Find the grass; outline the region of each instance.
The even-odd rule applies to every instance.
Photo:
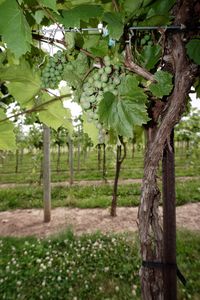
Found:
[[[52,188],[52,207],[67,207],[90,208],[106,208],[110,206],[112,195],[112,191],[113,187],[110,185],[105,185],[97,186],[91,185],[89,186],[78,186],[56,187]],[[12,189],[0,189],[0,211],[19,208],[23,209],[38,208],[42,208],[43,204],[42,187],[17,187]],[[198,202],[200,199],[199,195],[200,189],[199,180],[191,180],[189,181],[181,182],[177,181],[176,187],[177,201],[177,205],[182,205],[191,202]],[[131,184],[129,185],[119,185],[118,192],[118,206],[138,206],[140,198],[140,184]]]
[[[105,299],[116,300],[140,300],[139,274],[140,262],[137,238],[133,235],[103,235],[99,233],[92,235],[87,235],[80,237],[75,237],[71,231],[67,231],[61,235],[50,239],[41,240],[34,238],[0,238],[0,250],[1,254],[0,265],[0,299],[12,300],[19,299],[44,299],[95,300]],[[184,300],[189,299],[198,300],[200,293],[199,271],[200,267],[200,235],[189,232],[179,232],[177,245],[178,263],[180,269],[187,279],[187,286],[178,285],[179,293],[178,300]]]
[[[5,157],[5,159],[0,161],[0,183],[31,183],[39,181],[40,173],[40,166],[41,164],[39,154],[34,154],[28,153],[24,155],[22,160],[20,160],[18,173],[15,173],[15,155],[9,152]],[[102,179],[102,170],[98,170],[97,154],[97,150],[95,149],[87,153],[86,159],[82,153],[81,158],[80,172],[77,169],[77,153],[74,158],[74,180],[93,180]],[[198,176],[200,172],[199,158],[192,155],[189,156],[179,151],[176,154],[176,176]],[[134,159],[131,158],[131,149],[128,149],[128,155],[122,165],[122,169],[120,175],[121,178],[143,178],[143,152],[136,150]],[[56,166],[57,155],[52,152],[51,158],[52,180],[53,182],[57,182],[69,180],[69,171],[68,154],[66,152],[61,154],[60,170],[57,173]],[[113,150],[107,149],[107,179],[113,179],[115,171],[115,155]]]

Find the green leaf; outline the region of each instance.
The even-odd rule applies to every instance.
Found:
[[[31,49],[30,45],[32,41],[31,29],[22,11],[16,1],[11,0],[7,0],[1,4],[0,7],[0,35],[2,35],[3,39],[3,40],[7,45],[8,48],[14,53],[16,57],[20,57],[21,56]]]
[[[172,80],[173,75],[165,71],[160,70],[156,72],[154,76],[157,83],[154,83],[150,84],[149,88],[153,95],[159,98],[161,98],[164,96],[165,96],[169,95],[173,87]]]
[[[141,22],[139,22],[139,25],[144,26],[157,26],[166,25],[169,23],[169,19],[168,16],[162,15],[155,15],[151,17],[150,17],[145,20]]]
[[[9,67],[5,68],[0,68],[0,79],[4,81],[8,81],[7,86],[11,94],[19,103],[22,107],[24,106],[39,92],[40,88],[40,78],[39,73],[32,69],[31,68],[29,64],[24,60],[21,60],[19,65],[13,65]]]
[[[58,101],[53,102],[44,106],[44,110],[43,110],[38,113],[39,117],[39,120],[44,123],[48,126],[56,130],[60,127],[70,128],[71,119],[71,115],[69,109],[63,107],[63,102],[61,102],[58,98]],[[43,97],[43,101],[45,102],[49,101],[52,97],[51,98],[48,94],[44,94]]]
[[[163,1],[157,0],[158,1],[154,1],[154,2],[151,6],[151,7],[148,12],[147,17],[148,18],[150,18],[154,16],[159,15],[165,16],[169,14],[168,13],[173,6],[175,4],[176,0],[167,0]]]
[[[143,2],[143,0],[125,0],[124,5],[124,10],[129,13],[132,13],[136,11],[142,6]]]
[[[75,45],[75,37],[76,33],[72,32],[66,32],[65,35],[65,41],[67,45],[67,49],[72,50],[74,49]]]
[[[99,131],[93,123],[91,123],[87,122],[87,118],[85,114],[82,115],[83,123],[83,129],[84,133],[87,133],[89,137],[90,137],[94,145],[97,145],[99,143],[98,140]]]
[[[87,22],[91,19],[94,18],[99,18],[102,16],[103,10],[101,6],[97,5],[80,5],[76,7],[67,11],[64,11],[63,13],[63,17],[60,17],[59,20],[64,26],[69,27],[80,27],[80,22],[81,20]]]
[[[124,26],[122,21],[121,14],[113,12],[108,12],[104,14],[103,19],[106,23],[107,23],[109,32],[109,36],[114,39],[119,40],[123,33]]]
[[[192,59],[195,63],[200,65],[200,39],[193,39],[189,41],[186,46],[188,57],[189,55],[190,59]]]
[[[147,115],[147,109],[145,105],[147,98],[142,89],[138,86],[138,82],[135,76],[127,75],[129,76],[124,77],[120,85],[119,92],[119,96],[115,97],[112,93],[108,92],[104,94],[104,97],[99,106],[99,110],[100,122],[103,122],[106,128],[114,131],[117,135],[121,135],[127,137],[133,137],[133,127],[137,125],[140,126],[146,123],[149,119]]]
[[[45,7],[49,8],[56,12],[57,12],[56,1],[57,0],[38,0],[38,3]]]
[[[139,52],[138,58],[140,62],[140,64],[148,70],[151,70],[156,64],[159,61],[161,53],[161,49],[160,45],[151,45],[153,46],[148,45],[146,46],[144,46],[141,52],[140,54]]]
[[[40,24],[42,21],[45,15],[44,11],[42,10],[37,10],[34,15],[34,17],[36,21],[37,24]]]
[[[16,141],[14,131],[14,127],[13,123],[8,120],[6,121],[0,122],[0,150],[10,150],[12,151],[16,149]],[[0,109],[0,120],[2,120],[6,118],[6,116],[2,109]]]

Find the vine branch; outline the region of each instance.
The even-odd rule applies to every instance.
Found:
[[[126,68],[135,73],[152,82],[156,82],[154,75],[153,75],[148,71],[144,68],[140,67],[140,66],[133,62],[133,58],[130,47],[127,43],[126,47],[125,52],[126,50],[125,66]]]
[[[66,95],[56,96],[53,98],[45,102],[35,106],[31,108],[18,113],[12,115],[1,120],[0,119],[0,123],[2,123],[12,118],[13,118],[17,117],[21,115],[28,114],[35,112],[37,112],[44,109],[43,107],[45,107],[47,105],[59,100],[63,99],[63,98],[71,96],[71,94],[64,94]]]

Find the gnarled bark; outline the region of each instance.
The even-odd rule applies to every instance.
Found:
[[[143,262],[163,262],[163,243],[162,226],[161,226],[158,212],[158,208],[160,201],[160,192],[157,185],[156,175],[160,159],[161,160],[165,143],[169,140],[170,134],[174,126],[180,119],[186,105],[187,97],[198,71],[196,66],[189,62],[186,56],[184,43],[179,32],[173,34],[169,34],[167,38],[168,52],[171,59],[171,65],[174,76],[174,91],[168,99],[162,118],[162,120],[157,129],[154,128],[154,135],[147,147],[145,156],[144,175],[142,187],[141,203],[138,211],[139,227],[139,231],[141,246],[141,253]],[[154,265],[143,264],[140,271],[142,290],[142,298],[145,300],[157,299],[159,300],[164,299],[163,290],[163,275],[162,268],[158,268]],[[175,23],[180,24],[182,19],[190,18],[191,9],[194,8],[193,3],[189,1],[182,1],[177,9]]]

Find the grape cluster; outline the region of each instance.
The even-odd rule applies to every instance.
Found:
[[[104,66],[98,69],[95,69],[87,78],[83,85],[83,91],[80,98],[80,103],[84,111],[86,111],[87,119],[88,122],[94,122],[99,130],[103,127],[99,122],[98,116],[97,112],[99,104],[103,98],[103,94],[106,92],[110,92],[117,96],[118,92],[118,86],[121,82],[120,67],[112,65],[111,60],[109,56],[104,56]]]
[[[141,38],[140,42],[141,46],[148,45],[148,46],[152,46],[153,44],[152,40],[151,39],[151,35],[146,34],[146,36],[145,34],[143,38]]]
[[[50,56],[47,63],[45,67],[42,72],[42,87],[45,88],[57,89],[59,83],[62,79],[62,75],[65,63],[67,61],[64,53],[60,50],[53,56],[51,58]]]

